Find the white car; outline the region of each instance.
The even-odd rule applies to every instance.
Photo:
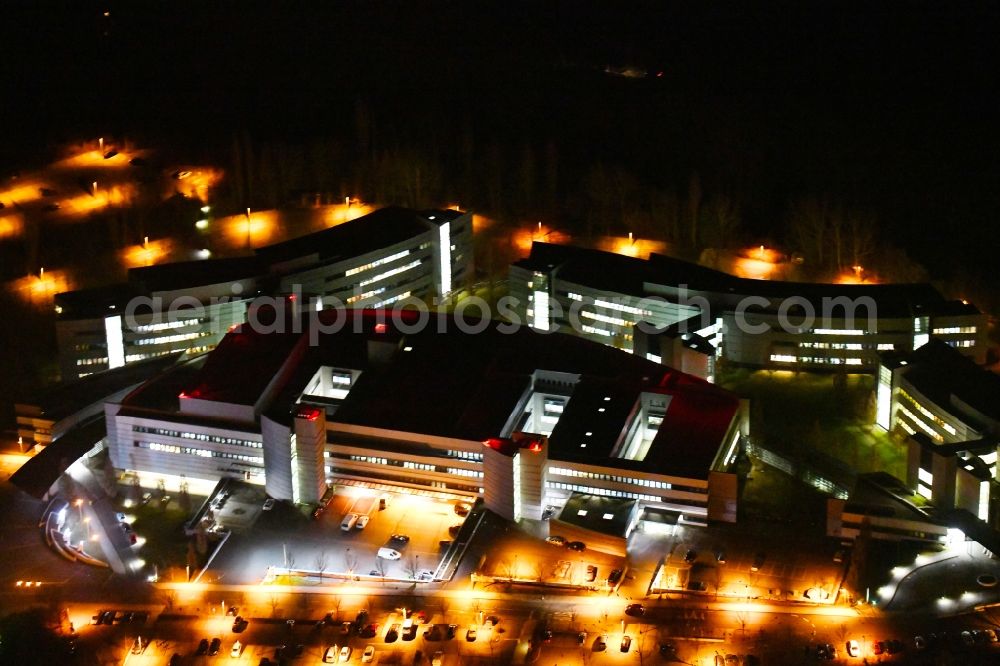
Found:
[[[241,654],[242,649],[242,645],[238,639],[233,645],[231,651],[231,658],[239,658]]]
[[[325,651],[323,659],[323,663],[334,663],[336,662],[339,650],[338,646],[335,645],[331,646]]]
[[[364,651],[361,659],[362,663],[369,663],[373,662],[375,651],[375,646],[369,645]]]
[[[272,510],[275,504],[275,499],[269,498],[263,503],[262,510],[264,511],[268,511]]]
[[[339,659],[340,662],[345,662],[349,661],[351,652],[351,648],[346,645],[341,648]]]
[[[846,642],[846,649],[848,656],[853,657],[859,656],[860,652],[860,647],[858,641],[853,639]]]
[[[378,549],[377,556],[379,558],[395,561],[401,559],[401,554],[399,551],[389,548],[382,547]]]
[[[367,515],[362,515],[356,520],[355,528],[360,530],[365,528],[369,521],[370,517]]]

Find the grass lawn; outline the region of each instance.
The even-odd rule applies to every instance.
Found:
[[[726,369],[719,373],[718,384],[751,399],[750,432],[763,446],[794,459],[802,459],[815,452],[837,459],[859,472],[884,471],[898,478],[905,478],[906,450],[872,423],[874,414],[873,377],[859,374],[829,374],[737,369]]]
[[[183,525],[197,507],[204,501],[204,497],[190,495],[182,502],[183,497],[173,497],[166,505],[159,500],[160,493],[152,490],[153,498],[146,505],[138,504],[126,509],[119,506],[119,510],[136,517],[133,526],[137,534],[146,539],[146,543],[142,546],[141,555],[148,562],[156,565],[162,570],[171,567],[184,568],[187,563],[187,558],[189,538],[184,533]],[[120,497],[126,497],[125,492]]]

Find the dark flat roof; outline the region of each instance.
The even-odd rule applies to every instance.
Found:
[[[704,479],[740,404],[737,396],[698,379],[604,345],[569,335],[545,334],[488,321],[482,333],[464,333],[452,317],[432,317],[420,331],[404,336],[387,317],[385,328],[377,327],[375,311],[349,311],[346,323],[338,332],[319,335],[317,346],[306,345],[308,334],[260,334],[250,331],[230,333],[200,368],[177,369],[132,393],[124,402],[126,410],[163,409],[167,418],[174,418],[181,389],[196,398],[254,405],[278,371],[290,362],[287,386],[265,410],[285,421],[295,397],[317,368],[324,365],[362,371],[349,393],[338,405],[333,422],[476,441],[499,436],[538,370],[582,375],[550,440],[550,457]],[[671,395],[666,416],[644,461],[608,460],[608,455],[621,434],[642,391]],[[373,345],[392,352],[391,359],[368,355]],[[587,450],[578,449],[586,431],[592,432]],[[321,319],[334,316],[333,311],[322,313]]]
[[[209,260],[169,263],[129,269],[129,282],[147,293],[184,289],[252,278],[260,274],[260,263],[258,257],[237,257]]]
[[[1000,421],[1000,376],[975,364],[972,360],[942,340],[932,338],[928,343],[911,353],[886,353],[882,360],[890,367],[898,367],[904,360],[906,365],[901,374],[926,397],[945,409],[954,410],[950,402],[953,396],[990,418]]]
[[[125,305],[133,298],[144,294],[134,285],[123,283],[100,287],[57,294],[54,298],[54,303],[63,309],[57,316],[61,319],[77,319],[102,318],[124,313]]]
[[[44,417],[57,421],[66,418],[107,397],[155,377],[176,363],[185,352],[175,353],[126,365],[122,367],[95,373],[74,381],[58,384],[18,403],[39,408]]]
[[[599,289],[640,296],[646,294],[643,284],[648,283],[677,287],[684,285],[692,292],[707,292],[730,299],[754,294],[777,301],[795,296],[803,298],[819,307],[825,298],[847,297],[853,299],[869,296],[877,303],[879,318],[894,318],[930,314],[947,315],[980,313],[975,306],[957,301],[947,301],[931,284],[845,284],[811,283],[763,280],[738,277],[676,258],[654,253],[646,261],[609,252],[580,247],[534,242],[529,257],[514,264],[527,270],[554,271],[560,278]]]
[[[66,469],[94,447],[107,433],[104,414],[93,419],[70,430],[27,461],[10,477],[11,483],[26,493],[40,499],[63,473]]]
[[[342,224],[327,229],[256,250],[258,256],[269,265],[318,254],[319,261],[333,261],[366,254],[401,242],[428,231],[436,223],[443,223],[461,215],[458,211],[448,210],[420,212],[396,206],[389,206]],[[428,216],[434,216],[435,220],[430,220]]]

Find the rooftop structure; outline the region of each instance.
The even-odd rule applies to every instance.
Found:
[[[208,357],[177,366],[108,407],[112,459],[118,468],[211,479],[234,475],[265,484],[270,496],[315,502],[335,478],[446,487],[495,500],[512,517],[538,517],[545,505],[560,502],[575,492],[637,500],[701,518],[707,517],[713,474],[727,475],[745,427],[745,409],[738,398],[699,379],[585,340],[490,322],[478,322],[479,332],[464,332],[456,319],[432,318],[416,332],[418,312],[350,311],[340,330],[317,335],[306,326],[301,333],[256,333],[246,326],[230,333]],[[319,322],[327,331],[338,313],[319,312]],[[504,445],[525,440],[531,445]]]
[[[703,344],[678,344],[679,334],[689,334],[712,344],[715,354],[739,365],[780,369],[816,369],[843,366],[852,371],[874,371],[881,350],[912,351],[933,336],[945,341],[980,363],[985,359],[986,318],[972,304],[947,300],[929,284],[816,284],[742,278],[656,253],[646,259],[632,258],[602,251],[535,242],[528,257],[511,265],[509,290],[516,299],[517,314],[535,328],[573,333],[629,351],[638,350],[652,360],[678,363],[692,368],[701,367],[706,378],[713,374],[712,364],[694,361],[694,354],[710,355]]]

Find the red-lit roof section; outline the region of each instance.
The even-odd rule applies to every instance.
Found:
[[[301,418],[310,421],[317,421],[322,414],[322,410],[315,407],[304,405],[300,405],[296,412],[296,418]]]

